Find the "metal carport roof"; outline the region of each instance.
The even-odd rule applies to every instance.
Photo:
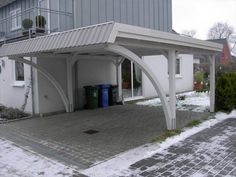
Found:
[[[45,36],[34,38],[27,40],[8,44],[4,44],[0,49],[0,57],[9,56],[24,56],[39,55],[43,53],[52,53],[75,52],[79,53],[84,52],[88,49],[92,53],[91,48],[95,49],[96,47],[96,52],[98,52],[99,48],[98,46],[102,46],[106,44],[116,44],[124,46],[132,50],[135,50],[139,53],[143,55],[157,54],[159,49],[167,49],[174,48],[181,52],[190,53],[204,53],[208,54],[222,51],[222,45],[207,41],[200,40],[192,38],[165,32],[139,27],[113,22],[104,23],[90,26],[71,30],[57,33],[50,34]]]

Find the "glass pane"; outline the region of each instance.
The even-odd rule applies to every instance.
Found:
[[[20,12],[22,11],[19,11],[21,10],[17,11],[17,27],[21,27],[21,16]]]
[[[180,59],[177,59],[176,62],[176,74],[180,74]]]
[[[11,28],[14,29],[16,28],[16,20],[15,13],[11,18]]]
[[[24,81],[24,64],[16,61],[15,64],[15,80],[18,81]]]
[[[140,68],[133,64],[133,96],[142,96],[142,72]]]
[[[123,96],[124,98],[128,98],[132,96],[131,91],[131,63],[130,61],[126,59],[122,64],[122,88]]]

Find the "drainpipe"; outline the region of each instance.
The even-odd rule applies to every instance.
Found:
[[[30,70],[31,84],[31,92],[32,106],[32,115],[34,118],[35,114],[35,106],[34,91],[34,82],[33,73],[33,69],[31,65]],[[33,62],[32,59],[32,57],[30,57],[30,61]]]

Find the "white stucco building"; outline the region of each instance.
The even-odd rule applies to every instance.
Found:
[[[182,92],[192,90],[193,86],[193,53],[200,53],[209,57],[211,70],[211,111],[214,111],[214,104],[215,76],[214,69],[215,65],[214,54],[222,50],[222,45],[177,35],[172,33],[172,19],[171,0],[120,1],[110,0],[108,4],[98,0],[91,1],[83,0],[77,1],[53,0],[35,1],[23,0],[13,0],[0,5],[0,18],[10,14],[9,18],[1,20],[0,55],[1,72],[0,77],[0,104],[21,108],[26,104],[25,111],[40,114],[64,111],[71,112],[84,107],[85,101],[84,86],[102,84],[118,85],[119,98],[127,100],[133,99],[159,96],[161,99],[168,129],[175,129],[176,125],[176,92]],[[21,21],[24,16],[30,17],[33,25],[25,34],[21,27]],[[27,3],[32,7],[34,13],[29,9],[23,12],[21,8]],[[47,22],[39,27],[39,21],[35,20],[35,17]],[[56,5],[60,8],[51,11]],[[168,94],[170,99],[165,98]]]

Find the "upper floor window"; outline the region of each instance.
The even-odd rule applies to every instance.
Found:
[[[16,30],[21,28],[21,9],[19,8],[17,9],[16,9],[10,12],[11,20],[11,30]]]

